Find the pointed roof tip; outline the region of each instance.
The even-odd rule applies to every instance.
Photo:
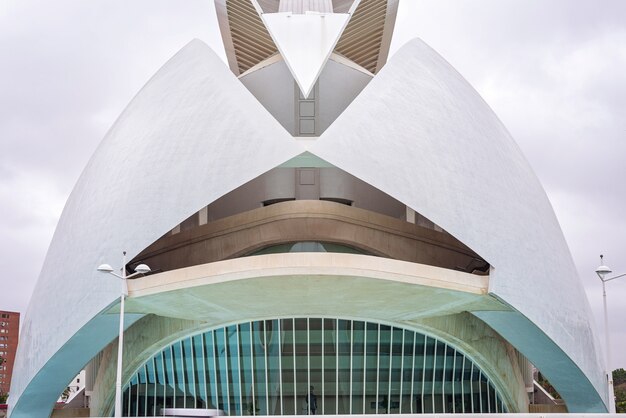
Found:
[[[267,13],[262,15],[262,19],[268,31],[305,98],[308,98],[320,74],[350,19],[350,15],[343,13],[317,13],[295,14],[288,13]]]

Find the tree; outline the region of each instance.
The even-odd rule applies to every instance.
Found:
[[[626,383],[626,371],[622,368],[618,368],[620,369],[616,369],[612,372],[613,374],[613,378],[614,386],[618,386],[623,384]]]
[[[544,388],[553,398],[557,399],[561,399],[560,395],[547,379],[540,373],[538,373],[538,378],[537,380],[540,386]]]
[[[1,390],[0,391],[0,404],[2,404],[6,403],[6,402],[8,395],[9,394],[5,393]],[[4,358],[0,356],[0,365],[2,365],[5,361],[5,359]]]
[[[616,410],[617,413],[626,413],[626,371],[622,367],[613,371],[613,377],[615,398]]]

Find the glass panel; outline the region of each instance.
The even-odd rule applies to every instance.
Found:
[[[163,407],[210,408],[222,409],[231,415],[290,415],[325,414],[470,413],[507,412],[502,397],[485,374],[461,352],[443,342],[412,331],[381,324],[330,318],[297,318],[258,321],[229,326],[187,337],[164,348],[138,369],[124,388],[123,407],[125,416],[161,416]]]
[[[361,321],[353,321],[352,348],[352,414],[363,414],[363,409],[364,397],[363,397],[365,361],[364,353],[365,323]]]
[[[402,378],[402,364],[403,358],[402,359],[403,346],[403,330],[393,327],[392,332],[391,359],[389,398],[389,412],[393,414],[398,414],[400,411],[400,403],[401,395],[400,390]]]
[[[150,359],[146,365],[147,380],[146,401],[146,416],[156,416],[157,414],[155,407],[156,405],[156,393],[157,389],[156,378],[155,372],[154,359]]]
[[[166,348],[163,352],[163,364],[165,372],[166,378],[166,399],[167,399],[165,407],[174,407],[174,402],[177,392],[174,376],[175,375],[174,370],[172,356],[172,346]]]
[[[427,359],[426,355],[428,338],[419,334],[415,339],[415,354],[413,368],[414,366],[413,375],[413,395],[414,399],[413,404],[413,413],[424,413],[424,399],[425,389],[426,369],[425,365]]]
[[[401,383],[400,408],[399,413],[412,413],[411,402],[411,395],[414,349],[414,343],[415,333],[405,329],[403,337],[404,339],[402,356]]]
[[[239,324],[239,342],[240,362],[239,366],[241,374],[241,388],[243,401],[242,406],[242,415],[255,415],[259,412],[254,411],[256,407],[254,399],[253,380],[252,344],[251,346],[252,338],[251,327],[250,323]]]
[[[296,394],[294,382],[294,377],[295,371],[294,364],[295,360],[294,355],[294,344],[293,319],[282,319],[281,321],[282,339],[282,354],[281,358],[282,378],[283,402],[283,413],[287,415],[296,415]]]
[[[165,405],[165,401],[167,397],[166,392],[165,373],[163,367],[163,351],[153,358],[155,368],[156,386],[156,392],[155,415],[161,414],[161,410]]]
[[[463,395],[463,387],[461,383],[463,376],[463,364],[464,356],[459,352],[455,351],[454,369],[453,378],[453,385],[452,389],[454,393],[454,413],[460,413],[465,412],[464,408]]]
[[[337,407],[338,409],[337,414],[350,414],[350,367],[351,345],[351,336],[352,332],[351,325],[351,321],[343,320],[338,320],[338,367],[337,371],[338,391],[338,402]]]
[[[184,371],[184,375],[186,398],[185,404],[187,408],[199,408],[201,404],[196,401],[196,384],[194,368],[194,355],[192,347],[192,338],[187,338],[182,341]]]
[[[336,320],[332,319],[323,319],[323,336],[324,340],[323,349],[323,360],[324,364],[323,373],[323,414],[336,414],[337,409],[336,394],[337,387],[336,382],[337,377],[336,370],[337,357],[336,352]]]
[[[377,409],[377,392],[378,370],[378,324],[367,323],[365,337],[366,338],[365,347],[366,366],[365,375],[365,413],[370,414],[376,413]]]
[[[195,335],[192,340],[194,356],[193,360],[194,362],[194,378],[195,386],[194,390],[196,394],[197,404],[201,405],[200,408],[210,408],[215,406],[209,406],[209,397],[206,383],[208,373],[205,362],[205,353],[202,335]]]
[[[424,379],[422,383],[423,401],[423,413],[433,413],[435,408],[434,401],[434,387],[436,359],[436,349],[437,341],[427,336],[426,341],[426,347],[424,367]]]
[[[309,397],[311,414],[317,414],[321,412],[321,401],[320,396],[322,392],[322,319],[318,318],[309,318],[309,350],[310,356],[309,360],[310,364],[309,385]]]
[[[295,386],[296,396],[296,414],[308,414],[309,375],[308,370],[308,327],[306,318],[296,318],[294,331],[296,376],[295,375],[296,382]]]
[[[265,321],[256,321],[252,323],[253,343],[253,366],[255,390],[256,396],[255,403],[256,409],[260,415],[267,415],[268,411],[267,406],[268,402],[267,391],[267,384],[265,348]]]
[[[380,325],[379,344],[379,371],[378,384],[377,403],[378,413],[388,414],[390,410],[389,393],[390,368],[391,362],[391,337],[392,339],[391,327],[387,325]]]
[[[433,397],[434,412],[439,413],[443,413],[443,396],[444,392],[443,385],[444,370],[445,364],[445,353],[446,347],[445,343],[435,341],[435,355],[434,370],[433,389],[432,393]]]
[[[231,414],[240,415],[242,414],[241,409],[240,374],[239,369],[239,359],[240,355],[239,348],[238,334],[236,325],[233,325],[226,328],[227,359],[228,377],[228,388],[229,402]]]
[[[280,390],[281,392],[280,381],[279,353],[280,347],[279,342],[280,332],[277,319],[270,321],[265,321],[266,327],[265,335],[267,348],[267,362],[269,405],[269,415],[281,415],[280,396]]]
[[[205,363],[207,367],[208,376],[207,377],[207,390],[209,394],[211,404],[215,406],[218,410],[223,408],[219,400],[218,391],[217,368],[216,366],[217,362],[215,352],[214,333],[211,331],[204,334],[205,354]]]
[[[229,391],[228,384],[229,382],[227,368],[227,356],[228,356],[226,343],[226,330],[224,328],[215,330],[214,335],[215,354],[217,379],[217,389],[219,402],[223,411],[230,413],[229,395],[228,392]]]

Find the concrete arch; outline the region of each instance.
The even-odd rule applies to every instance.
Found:
[[[133,359],[124,366],[124,381],[128,381],[137,368],[159,349],[187,335],[244,321],[297,316],[326,316],[325,312],[333,312],[332,316],[386,323],[424,333],[448,342],[470,355],[493,379],[506,395],[506,402],[512,410],[523,411],[527,409],[527,399],[516,358],[507,342],[483,322],[467,312],[508,311],[507,307],[485,293],[489,277],[479,276],[482,283],[478,284],[474,275],[435,267],[371,256],[348,254],[293,253],[257,256],[222,261],[165,272],[129,282],[128,312],[145,316],[127,331],[125,339],[125,358]],[[94,398],[99,413],[107,413],[113,397],[114,362],[103,361],[99,375],[101,392]],[[105,350],[105,358],[115,358],[117,346],[114,342]],[[297,281],[298,285],[285,288],[285,281]],[[108,312],[115,317],[116,306]],[[305,298],[316,302],[303,304]]]

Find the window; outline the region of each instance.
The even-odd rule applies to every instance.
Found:
[[[506,412],[507,408],[502,397],[487,376],[469,357],[446,342],[409,330],[383,324],[336,318],[299,317],[245,322],[188,336],[159,351],[138,368],[124,388],[123,401],[126,416],[154,416],[165,404],[177,408],[200,408],[223,409],[229,416],[256,415],[372,414],[482,412]]]
[[[1,317],[2,318],[8,318],[10,317],[9,314],[1,314],[0,318]]]

